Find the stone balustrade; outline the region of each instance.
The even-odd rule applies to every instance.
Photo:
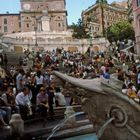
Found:
[[[51,42],[63,43],[76,44],[74,43],[81,44],[89,44],[90,42],[90,40],[88,39],[80,40],[82,39],[73,39],[69,40],[65,38],[65,39],[58,38],[54,39],[46,39],[48,38],[44,39],[46,38],[37,37],[38,44],[39,43],[50,43],[48,42],[52,43]],[[28,38],[21,37],[17,38],[7,37],[3,37],[2,42],[5,43],[12,43],[10,44],[14,43],[12,44],[18,43],[22,43],[24,44],[29,43],[34,44],[36,39]],[[96,38],[95,40],[94,38],[92,44],[99,44],[104,43],[102,44],[106,43],[105,39],[103,38],[99,38],[101,39]]]
[[[86,52],[89,47],[90,47],[91,43],[90,39],[74,39],[68,35],[65,35],[69,33],[62,32],[62,33],[57,32],[57,34],[52,33],[48,32],[47,33],[43,32],[37,33],[37,36],[35,36],[35,32],[30,32],[30,33],[28,36],[27,33],[16,33],[11,35],[7,35],[2,38],[2,43],[8,44],[12,49],[13,50],[14,50],[14,46],[17,46],[22,47],[22,50],[26,49],[30,49],[31,50],[35,49],[36,46],[37,50],[39,48],[44,48],[44,50],[48,50],[51,51],[57,48],[62,48],[62,46],[65,50],[69,50],[70,47],[74,47],[78,49],[77,50],[82,52]],[[104,39],[106,38],[96,38],[92,40],[92,50],[93,52],[95,46],[97,51],[94,52],[102,52],[106,50],[107,43],[109,43]],[[47,37],[51,36],[50,37],[50,38]]]

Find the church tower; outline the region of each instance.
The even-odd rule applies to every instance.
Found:
[[[21,17],[21,31],[23,32],[36,31],[34,30],[43,31],[66,31],[67,29],[67,16],[66,5],[65,0],[20,0],[21,2],[21,9],[20,13]]]

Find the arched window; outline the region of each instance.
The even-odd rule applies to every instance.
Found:
[[[58,27],[61,27],[61,23],[58,23]]]
[[[27,22],[26,27],[29,28],[29,24]]]

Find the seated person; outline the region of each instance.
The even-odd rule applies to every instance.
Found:
[[[103,75],[104,78],[108,80],[110,79],[109,69],[106,69],[105,73]]]
[[[127,94],[127,90],[128,91],[126,84],[125,86],[125,82],[122,86],[122,92],[123,94]]]
[[[8,126],[4,120],[4,119],[6,116],[6,112],[4,110],[0,109],[0,126],[4,127],[2,126]]]
[[[66,106],[66,101],[65,97],[61,92],[60,88],[58,87],[55,88],[55,94],[54,92],[55,96],[55,100],[56,106]]]
[[[11,118],[11,107],[7,106],[7,105],[4,100],[0,97],[0,109],[5,111],[6,113],[6,121],[8,124]]]
[[[139,102],[139,99],[134,88],[132,87],[134,87],[133,83],[129,83],[127,93],[128,97],[132,98],[133,99],[138,102]]]
[[[16,99],[16,105],[18,105],[20,109],[20,113],[23,119],[27,119],[29,115],[30,117],[32,115],[32,111],[31,104],[29,96],[30,92],[30,90],[28,86],[25,86],[23,89],[23,91],[17,94]]]
[[[124,81],[124,74],[122,70],[120,69],[118,69],[117,74],[118,81],[119,80]]]
[[[12,87],[8,87],[8,88],[6,92],[6,94],[5,92],[2,96],[2,100],[3,99],[7,106],[11,107],[11,110],[17,113],[19,113],[19,108],[20,107],[16,106],[15,100],[15,96],[14,96]]]
[[[37,111],[39,111],[40,112],[42,116],[46,116],[47,115],[48,103],[48,96],[46,91],[44,87],[41,87],[38,94],[37,93],[36,101],[37,107]]]

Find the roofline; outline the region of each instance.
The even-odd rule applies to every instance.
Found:
[[[113,6],[110,4],[104,4],[106,5],[110,8],[116,9],[118,11],[126,12],[128,8],[122,7],[123,8]],[[88,8],[82,12],[84,14],[88,12],[100,4],[98,3],[97,3],[93,5]]]
[[[97,5],[96,3],[92,5],[83,11],[83,13],[87,13],[88,12],[98,5],[98,3]]]

